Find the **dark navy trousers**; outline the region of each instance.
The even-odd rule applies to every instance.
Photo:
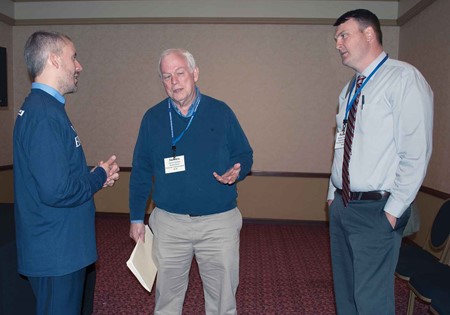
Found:
[[[395,228],[391,226],[383,210],[387,200],[374,201],[370,200],[358,201],[351,201],[348,206],[344,208],[341,195],[335,192],[335,198],[329,208],[331,252],[332,265],[337,314],[342,315],[395,315],[394,275],[399,253],[403,232],[410,214],[410,207],[397,220]]]
[[[41,277],[28,277],[30,283],[36,299],[36,315],[79,315],[81,314],[86,268],[77,271],[63,276]]]

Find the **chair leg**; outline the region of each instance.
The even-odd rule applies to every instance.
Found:
[[[435,315],[439,315],[439,314],[431,305],[429,309],[429,310],[431,314]]]
[[[414,305],[416,296],[414,292],[411,289],[409,292],[408,307],[407,311],[407,315],[413,315],[414,311]]]

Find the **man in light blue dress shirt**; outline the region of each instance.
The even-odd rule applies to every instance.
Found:
[[[411,65],[388,57],[382,46],[382,34],[378,18],[370,11],[360,9],[345,13],[334,23],[336,47],[342,59],[342,63],[355,71],[355,78],[361,75],[365,78],[360,89],[355,91],[355,80],[351,80],[343,89],[339,98],[339,111],[336,117],[337,127],[335,149],[328,194],[332,264],[337,313],[344,315],[364,314],[369,315],[395,315],[394,286],[394,274],[403,232],[410,213],[410,207],[424,179],[432,148],[433,102],[433,92],[420,72]],[[356,111],[350,154],[344,154],[345,142],[350,141],[346,131],[348,115],[354,95],[359,95]],[[343,161],[348,162],[349,196],[350,201],[343,200]]]

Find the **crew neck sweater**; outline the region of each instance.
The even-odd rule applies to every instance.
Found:
[[[130,217],[132,221],[144,219],[148,199],[150,194],[156,206],[166,211],[178,214],[205,215],[219,213],[233,209],[237,204],[237,194],[236,183],[232,185],[225,185],[218,182],[213,175],[213,171],[221,175],[231,168],[236,162],[241,164],[239,180],[243,180],[250,171],[253,161],[253,152],[247,139],[233,111],[223,102],[203,94],[201,100],[191,124],[176,146],[176,157],[184,156],[185,164],[185,171],[172,173],[166,173],[164,159],[173,157],[171,126],[168,111],[172,110],[172,120],[174,139],[186,129],[190,119],[176,114],[173,108],[168,107],[168,99],[164,100],[147,111],[143,118],[134,152],[130,184]]]

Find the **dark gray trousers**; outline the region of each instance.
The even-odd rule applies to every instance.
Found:
[[[398,258],[403,232],[410,214],[410,208],[398,219],[394,230],[385,216],[384,207],[387,200],[375,201],[351,201],[346,209],[344,208],[341,195],[336,193],[335,198],[329,209],[331,252],[336,307],[338,315],[395,315],[394,274]]]

